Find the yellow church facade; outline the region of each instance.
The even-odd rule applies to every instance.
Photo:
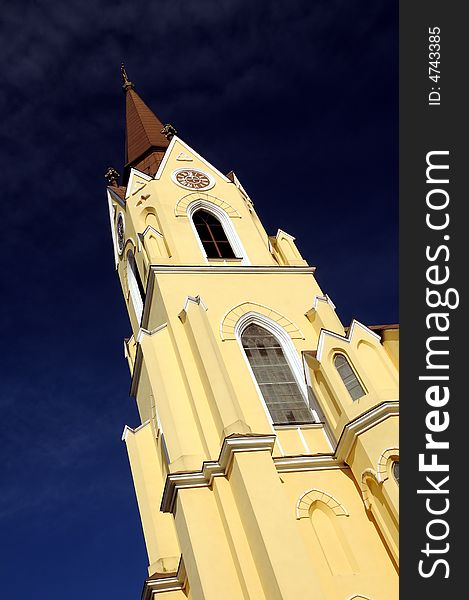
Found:
[[[148,555],[148,574],[142,593],[143,600],[350,600],[354,599],[391,600],[398,598],[398,493],[399,471],[398,406],[398,325],[367,326],[355,320],[346,328],[338,318],[332,300],[318,287],[313,270],[302,257],[292,236],[281,230],[271,236],[264,230],[251,200],[234,173],[223,174],[183,141],[171,125],[164,126],[139,97],[123,69],[126,104],[126,161],[123,185],[114,169],[107,170],[108,197],[115,262],[133,332],[123,345],[131,376],[131,394],[136,399],[141,423],[125,427],[123,437],[128,453]]]

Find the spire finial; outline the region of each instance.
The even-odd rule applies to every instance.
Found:
[[[133,83],[128,79],[127,73],[125,68],[124,63],[121,64],[121,68],[122,82],[123,82],[122,87],[124,92],[125,92],[129,89],[135,89],[135,87]]]
[[[108,167],[107,171],[106,171],[105,175],[104,175],[110,186],[117,187],[118,187],[118,184],[119,174],[116,169],[112,167]]]
[[[166,138],[169,142],[175,134],[176,135],[177,132],[173,125],[169,123],[166,123],[160,133],[162,133]]]

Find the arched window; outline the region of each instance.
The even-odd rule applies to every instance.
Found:
[[[194,213],[192,219],[208,259],[219,258],[236,258],[236,256],[226,234],[221,222],[211,213],[205,210],[201,209]]]
[[[391,470],[395,480],[396,480],[398,487],[399,485],[399,461],[397,460],[392,463]]]
[[[351,397],[353,401],[354,401],[365,395],[366,393],[359,381],[346,357],[342,354],[336,354],[334,358],[334,364]]]
[[[133,253],[129,250],[127,253],[127,283],[138,323],[140,324],[143,311],[143,306],[145,294]]]
[[[255,323],[251,323],[241,332],[241,342],[246,355],[274,424],[305,423],[315,422],[313,415],[306,403],[305,398],[300,388],[282,347],[277,338],[268,330]]]

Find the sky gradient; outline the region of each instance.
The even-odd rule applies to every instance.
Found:
[[[223,172],[233,169],[252,199],[269,235],[280,228],[295,236],[301,253],[316,270],[318,282],[335,303],[339,315],[347,325],[353,317],[367,324],[397,323],[398,112],[398,74],[397,1],[293,0],[286,2],[259,0],[159,0],[152,2],[69,1],[43,0],[8,5],[2,12],[0,153],[4,184],[2,220],[4,251],[1,323],[4,343],[0,403],[3,424],[0,509],[2,598],[11,599],[32,582],[37,600],[138,599],[146,574],[146,554],[125,448],[120,438],[124,425],[138,426],[137,410],[128,394],[130,380],[123,354],[123,339],[131,330],[114,268],[104,174],[110,164],[122,172],[124,156],[124,95],[121,90],[120,65],[123,61],[138,93],[163,122],[172,122],[181,138]]]

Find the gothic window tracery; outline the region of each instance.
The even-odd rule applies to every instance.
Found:
[[[315,422],[312,413],[305,401],[304,396],[300,388],[280,342],[271,332],[255,323],[251,323],[243,331],[241,335],[241,343],[274,424],[307,423]]]
[[[208,259],[215,258],[237,258],[224,230],[222,223],[210,212],[200,209],[195,212],[192,219],[202,245],[206,254]]]

